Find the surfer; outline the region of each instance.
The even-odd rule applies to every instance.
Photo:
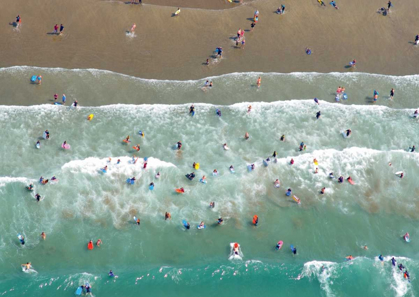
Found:
[[[41,233],[41,237],[44,241],[46,238],[46,233],[44,232]]]
[[[297,254],[297,250],[296,247],[293,246],[291,249],[293,254],[296,255]]]
[[[245,133],[245,138],[246,140],[250,138],[248,137],[250,137],[248,132]]]
[[[193,115],[191,116],[193,116],[195,112],[195,108],[193,104],[190,106],[189,113]]]
[[[391,260],[392,266],[394,266],[395,268],[396,264],[396,260],[393,256]]]
[[[352,132],[351,129],[347,129],[349,130],[346,130],[346,137],[349,137]]]
[[[37,193],[35,196],[35,197],[38,203],[39,201],[40,203],[41,197],[38,193]]]
[[[392,100],[394,96],[395,92],[394,88],[392,88],[390,92],[390,99]]]
[[[28,186],[27,185],[27,189],[30,191],[32,191],[34,187],[32,183]]]
[[[404,278],[410,280],[410,276],[407,270],[405,270],[404,274]]]
[[[318,111],[316,114],[316,119],[319,119],[321,115],[321,111]]]
[[[182,145],[181,141],[178,141],[177,144],[177,149],[180,150],[182,146]]]
[[[165,215],[165,220],[170,219],[171,219],[171,214],[168,212],[166,212]]]
[[[253,220],[254,221],[252,221],[255,226],[259,225],[258,224],[258,216],[256,215],[254,215]]]
[[[22,264],[20,265],[26,269],[24,270],[30,270],[32,268],[31,263],[32,262],[28,262],[26,264]]]
[[[342,177],[344,176],[340,176],[338,179],[338,182],[341,183],[342,183],[344,178]]]
[[[294,163],[294,159],[292,158],[291,157],[290,165],[293,165]]]
[[[218,226],[219,225],[223,223],[223,219],[221,218],[219,218],[217,222]]]
[[[138,217],[136,220],[136,224],[139,225],[140,225],[140,219]]]
[[[274,186],[278,188],[279,186],[280,188],[280,183],[279,179],[276,179],[274,183]]]
[[[334,177],[334,175],[332,171],[330,174],[329,172],[329,178],[333,179]]]
[[[96,242],[96,246],[99,247],[100,247],[100,246],[102,243],[101,239],[98,239]]]
[[[355,258],[351,255],[350,255],[345,258],[348,260],[352,260]]]
[[[414,145],[410,148],[410,152],[414,152],[415,150],[415,145]]]
[[[25,239],[23,235],[20,235],[19,240],[21,244],[21,245],[25,245]]]
[[[257,88],[260,88],[261,84],[261,78],[260,76],[257,80],[257,84],[256,82],[257,85]]]
[[[155,176],[156,179],[159,179],[161,175],[160,176],[160,172],[157,172],[157,174]]]
[[[247,113],[250,113],[252,108],[252,107],[250,104],[248,107]]]
[[[282,135],[280,139],[280,141],[285,141],[285,135]]]
[[[318,98],[314,98],[315,103],[318,105],[319,105],[319,103]]]
[[[66,96],[64,93],[62,96],[62,104],[65,104],[66,100]]]
[[[215,202],[210,202],[210,203],[209,207],[212,208],[216,207],[215,206]]]
[[[323,187],[320,192],[320,194],[324,194],[326,189],[327,188]]]
[[[227,143],[224,143],[223,146],[224,150],[229,150],[228,145],[227,147]]]
[[[400,263],[398,266],[399,270],[402,271],[405,267]]]
[[[275,151],[274,150],[272,157],[276,158],[277,156],[277,152]]]
[[[129,135],[125,138],[124,142],[126,143],[129,143],[130,141],[130,136]]]

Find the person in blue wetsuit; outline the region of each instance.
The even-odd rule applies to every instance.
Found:
[[[293,254],[296,255],[297,254],[297,250],[296,247],[294,247],[291,249]]]
[[[189,113],[193,115],[191,116],[193,116],[195,112],[195,108],[194,105],[191,105],[190,108]]]
[[[395,268],[396,264],[396,260],[393,256],[391,260],[392,266],[394,266]]]
[[[287,193],[286,191],[286,196],[290,196],[292,192],[290,187],[289,189],[288,187]]]
[[[382,255],[380,254],[378,257],[380,261],[384,261],[384,259]]]

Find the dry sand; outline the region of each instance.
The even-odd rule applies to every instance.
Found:
[[[336,10],[327,3],[325,7],[321,7],[316,0],[297,1],[293,0],[258,0],[227,10],[183,9],[178,17],[171,16],[177,8],[154,5],[132,5],[117,1],[79,0],[50,0],[38,1],[16,0],[3,0],[0,15],[4,23],[0,27],[0,48],[1,56],[0,67],[20,65],[51,67],[104,69],[145,78],[171,79],[186,80],[233,72],[259,71],[268,72],[314,72],[350,71],[344,67],[353,59],[357,59],[357,71],[375,73],[401,75],[418,73],[419,48],[413,45],[414,36],[419,33],[419,0],[393,1],[394,6],[388,17],[380,16],[376,10],[386,5],[387,0],[336,0],[340,9]],[[244,49],[235,48],[233,38],[239,28],[250,29],[251,19],[256,8],[260,11],[260,19],[254,31],[245,33],[246,44]],[[56,23],[64,23],[65,30],[62,36],[48,34]],[[224,47],[224,55],[220,62],[210,58],[217,46]],[[19,14],[22,18],[22,24],[19,30],[8,24]],[[125,34],[134,22],[138,25],[134,37],[130,37]],[[275,13],[278,4],[286,4],[286,13],[280,16]],[[221,0],[206,0],[218,8]],[[305,54],[305,47],[310,47],[313,53],[309,56]],[[210,66],[202,65],[208,57],[212,61]],[[157,0],[162,4],[175,2],[167,0]],[[187,0],[191,3],[201,0]]]

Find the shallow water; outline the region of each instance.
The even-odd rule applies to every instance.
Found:
[[[152,82],[105,73],[116,80],[125,79],[130,88],[119,87],[121,98],[128,98],[133,90],[145,90],[137,95],[161,94],[157,100],[167,101],[172,93],[175,101],[196,102],[203,96],[214,96],[220,83],[225,95],[223,106],[197,103],[195,117],[188,115],[189,104],[115,105],[73,108],[48,104],[27,107],[0,106],[1,141],[0,192],[0,275],[0,292],[7,296],[59,296],[73,295],[77,287],[88,281],[92,286],[94,296],[129,296],[139,292],[155,296],[173,293],[184,296],[213,296],[220,293],[235,296],[272,295],[317,296],[415,296],[418,289],[416,276],[419,272],[417,256],[418,186],[415,178],[418,173],[419,156],[407,150],[417,143],[418,120],[411,117],[414,96],[391,102],[382,100],[377,106],[352,105],[353,94],[345,104],[327,102],[328,98],[322,98],[318,107],[312,99],[251,103],[252,111],[247,113],[248,103],[229,104],[241,98],[229,86],[255,75],[224,76],[216,88],[204,93],[199,88],[200,82]],[[363,88],[365,75],[383,86],[395,81],[414,90],[415,79],[353,74],[339,77],[350,90]],[[78,73],[72,81],[74,93],[67,92],[68,99],[88,86],[109,100],[114,93],[107,94],[102,74],[78,88]],[[8,75],[3,71],[0,75],[15,87],[17,96],[34,89],[44,93],[44,83],[40,88],[15,79],[15,71]],[[290,85],[304,79],[301,88],[294,87],[295,98],[305,98],[303,87],[317,79],[318,74],[306,74],[302,77],[289,75]],[[411,284],[388,262],[392,255],[407,268],[411,276]],[[228,261],[231,242],[240,242],[244,260]],[[284,79],[281,75],[268,76],[258,93],[265,94],[266,86],[275,88],[275,78]],[[24,274],[18,265],[31,261],[37,273]],[[352,177],[356,185],[327,178],[331,171],[336,176]],[[87,241],[101,238],[103,246],[87,251]],[[302,200],[301,206],[284,195],[288,187]],[[58,183],[38,184],[39,176],[50,178],[54,175],[59,179]],[[262,162],[274,152],[278,153],[277,162],[265,167]],[[413,240],[408,245],[400,237],[407,231]],[[111,280],[106,274],[111,268],[120,277]],[[351,138],[344,138],[341,133],[345,128],[353,131]],[[26,244],[22,247],[17,239],[18,232],[25,236]],[[36,185],[33,194],[24,188],[31,181]],[[256,213],[259,217],[259,226],[253,226],[250,221]],[[44,129],[50,130],[51,140],[42,140]],[[298,255],[294,257],[289,249],[290,243],[297,247]],[[204,231],[195,229],[202,220],[208,225]],[[70,150],[60,149],[64,139],[72,146]],[[127,185],[126,179],[134,176],[138,179],[134,185]],[[183,175],[196,172],[196,178],[191,182]],[[302,140],[308,148],[300,153],[297,148]],[[284,240],[284,247],[276,252],[275,243]],[[140,227],[133,222],[133,215],[142,218]],[[192,229],[186,231],[181,220],[190,222]],[[176,194],[174,189],[185,187],[186,194]],[[184,145],[180,151],[173,148],[178,140]],[[165,211],[171,212],[172,220],[164,221]],[[319,172],[315,174],[314,157],[319,161]],[[280,189],[272,186],[275,179],[282,181]],[[386,257],[384,265],[377,260],[379,253]],[[247,164],[256,164],[256,169],[248,173]],[[38,192],[44,199],[38,203],[33,196]],[[347,255],[357,256],[353,262],[344,261]],[[132,141],[128,146],[122,141],[128,134]],[[200,162],[200,170],[192,169],[192,162]],[[138,153],[131,148],[135,143],[142,146]],[[401,180],[395,173],[403,170],[406,176]],[[208,184],[198,182],[203,175],[207,176]],[[220,227],[215,223],[220,216],[225,219]],[[251,96],[241,89],[244,102]],[[331,85],[317,85],[318,89],[331,89]],[[316,121],[315,114],[320,109],[323,117]],[[39,235],[43,230],[48,236],[44,242]],[[221,109],[222,117],[215,116],[216,107]],[[223,151],[222,143],[227,143],[231,150]],[[42,144],[39,150],[34,147],[38,138]],[[102,173],[99,169],[107,165],[108,173]],[[146,132],[144,139],[137,134],[139,130]],[[210,201],[215,201],[215,209],[208,208]],[[243,140],[246,130],[250,135],[250,140]],[[319,194],[321,187],[327,187],[324,195]],[[214,168],[220,172],[218,176],[211,175]],[[153,191],[148,188],[151,182],[156,183]],[[72,71],[63,71],[63,75],[74,75]],[[140,158],[132,165],[132,155]],[[234,175],[229,170],[229,165],[235,166]],[[282,134],[286,136],[286,142],[279,141]],[[157,172],[162,173],[159,180],[154,177]],[[85,118],[94,113],[92,122]],[[147,169],[142,168],[147,157]],[[295,165],[288,165],[292,157]],[[267,96],[266,102],[275,98]]]

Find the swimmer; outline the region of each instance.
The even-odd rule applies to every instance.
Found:
[[[38,203],[39,201],[40,203],[41,197],[38,193],[37,193],[35,196],[35,197]]]
[[[257,84],[256,82],[257,85],[257,88],[260,88],[261,84],[261,78],[260,76],[257,80]]]
[[[399,270],[402,271],[405,267],[400,263],[398,266]]]
[[[130,142],[130,136],[128,135],[125,140],[126,143]]]
[[[223,223],[223,219],[221,218],[219,218],[217,222],[218,226],[219,225]]]
[[[405,235],[403,237],[404,240],[409,240],[410,238],[410,237],[409,233],[405,233]]]
[[[315,171],[314,173],[317,174],[318,172],[318,168],[316,166]]]
[[[195,109],[194,105],[191,105],[190,108],[189,113],[193,115],[194,111],[195,113]]]
[[[116,164],[120,164],[120,159],[118,159]]]
[[[177,144],[177,148],[179,151],[182,147],[182,145],[181,141],[178,141]]]
[[[279,179],[276,179],[274,183],[275,187],[280,187],[280,183]]]
[[[245,133],[245,138],[246,140],[250,138],[248,137],[250,137],[248,132]]]
[[[302,151],[303,150],[305,146],[304,142],[301,142],[299,147],[299,151]]]
[[[280,141],[285,141],[285,135],[282,135],[280,139]]]
[[[321,115],[321,111],[318,111],[316,114],[316,119],[319,119]]]
[[[34,187],[32,183],[28,186],[27,185],[27,189],[30,191],[31,191],[35,188]]]
[[[247,113],[250,113],[252,108],[252,107],[250,104],[248,107]]]
[[[203,228],[205,226],[204,221],[201,221],[201,223],[199,225],[200,228]]]
[[[320,192],[320,194],[324,194],[326,189],[327,188],[323,187]]]
[[[297,254],[297,250],[296,247],[294,247],[291,249],[293,254],[296,255]]]
[[[20,240],[21,245],[25,245],[25,240],[24,236],[21,235],[20,239],[19,237],[19,242]]]
[[[136,223],[138,225],[140,225],[140,220],[141,219],[137,218]]]
[[[414,145],[410,148],[410,152],[414,152],[415,150],[415,145]]]
[[[100,170],[104,171],[107,171],[108,166],[105,166],[105,167]]]
[[[96,246],[99,247],[100,247],[100,246],[102,243],[101,239],[98,239],[96,243]]]
[[[218,175],[218,172],[215,168],[213,171],[213,175]]]
[[[30,270],[32,268],[31,263],[32,262],[28,262],[25,264],[20,264],[22,265],[20,266],[25,268],[25,270]]]
[[[329,178],[333,179],[334,177],[334,175],[332,171],[330,174],[329,172]]]
[[[272,157],[276,158],[277,156],[277,152],[275,151],[274,150]]]
[[[223,144],[224,151],[225,150],[229,150],[228,145],[227,147],[227,143]]]
[[[394,88],[392,88],[390,92],[390,99],[393,100],[393,99],[395,92]]]
[[[294,159],[292,158],[291,157],[290,165],[293,165],[294,163]]]
[[[348,260],[352,260],[355,258],[351,255],[350,255],[345,258]]]
[[[166,212],[165,215],[165,220],[170,219],[171,219],[171,214],[168,212]]]
[[[44,241],[46,238],[46,233],[44,232],[41,233],[41,237]]]
[[[318,98],[314,98],[314,101],[318,106],[319,104]]]
[[[157,174],[155,176],[156,179],[159,179],[161,175],[160,176],[160,172],[157,172]]]
[[[136,24],[134,23],[131,28],[130,30],[131,34],[135,32],[136,26]]]
[[[215,202],[210,202],[209,208],[210,207],[211,208],[215,208]]]
[[[349,130],[346,130],[346,136],[349,137],[350,136],[352,132],[351,129],[347,129]]]
[[[138,144],[134,147],[132,148],[135,149],[137,152],[140,151],[140,145]]]
[[[234,172],[234,168],[232,164],[229,168],[230,171]]]
[[[341,183],[343,182],[343,176],[341,176],[338,178],[338,182]]]

